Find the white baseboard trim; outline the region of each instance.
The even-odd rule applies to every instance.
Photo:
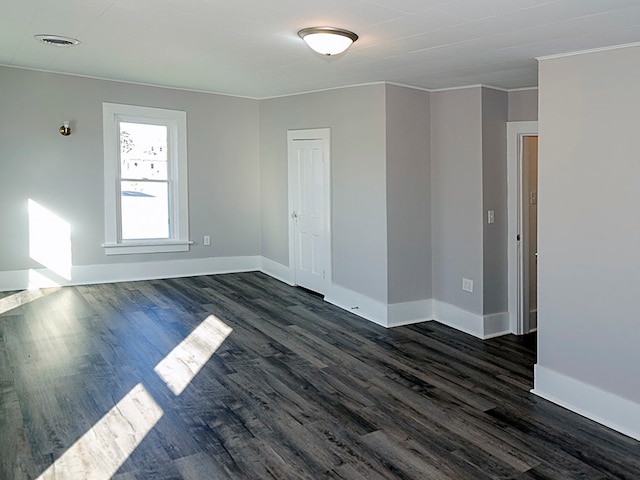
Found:
[[[430,321],[434,319],[434,307],[432,298],[423,300],[391,304],[387,305],[387,326],[392,327],[412,324],[426,321]]]
[[[75,266],[71,268],[70,279],[63,278],[46,268],[0,272],[0,291],[9,291],[51,287],[173,278],[238,272],[259,271],[287,284],[294,285],[293,272],[291,268],[265,257],[259,256],[239,256],[235,257],[211,257],[207,258],[127,263],[112,263],[100,265]],[[331,284],[324,300],[343,309],[387,328],[434,320],[480,338],[485,339],[508,332],[508,314],[498,314],[482,317],[441,301],[430,299],[392,304],[386,304],[336,284]]]
[[[0,291],[6,291],[25,290],[29,282],[29,270],[15,270],[11,271],[6,271],[0,272]]]
[[[391,304],[386,304],[354,291],[336,284],[331,284],[325,296],[325,301],[354,314],[387,328],[435,320],[446,325],[472,335],[481,339],[486,339],[510,333],[509,316],[507,312],[483,316],[466,311],[450,304],[433,299],[427,299],[416,301]],[[262,257],[262,272],[291,285],[294,284],[292,272],[289,268],[272,260]]]
[[[487,315],[476,314],[462,309],[456,306],[434,299],[433,301],[434,319],[438,322],[479,338],[485,340],[510,333],[510,322],[509,313],[505,312]]]
[[[510,320],[508,312],[497,313],[483,316],[483,339],[487,339],[496,337],[511,333],[510,330]]]
[[[261,257],[261,271],[266,274],[282,282],[292,286],[295,285],[293,269],[280,263],[270,259],[266,257]]]
[[[436,321],[443,324],[451,327],[479,338],[484,338],[484,320],[482,315],[472,313],[442,301],[434,300],[434,316]]]
[[[239,256],[237,257],[211,257],[207,258],[127,263],[114,263],[99,265],[72,266],[69,279],[61,277],[54,272],[46,268],[0,272],[0,291],[24,290],[31,288],[38,288],[120,282],[182,277],[261,270],[261,256]]]
[[[388,327],[387,304],[377,301],[366,296],[335,284],[330,284],[329,291],[325,296],[325,301],[341,308],[349,312],[371,321],[381,326]]]
[[[534,387],[532,393],[635,439],[640,441],[640,404],[628,400],[542,366],[537,364],[534,367]]]
[[[387,311],[387,305],[364,295],[341,286],[331,283],[328,288],[328,292],[324,296],[325,301],[349,312],[385,327],[389,326],[387,320],[388,316]],[[294,273],[292,268],[288,267],[266,257],[261,257],[261,271],[270,276],[289,285],[295,285]]]
[[[387,328],[417,323],[433,319],[433,303],[431,299],[393,304],[386,304],[344,287],[335,284],[331,284],[328,292],[325,296],[325,301],[356,315]]]

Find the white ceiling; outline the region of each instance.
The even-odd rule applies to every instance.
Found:
[[[0,64],[103,78],[259,98],[263,98],[350,85],[384,81],[431,89],[483,84],[508,89],[537,86],[537,63],[534,57],[640,41],[640,0],[189,0],[0,0]],[[325,25],[347,28],[361,37],[344,55],[329,58],[313,53],[296,34],[300,28]],[[83,43],[71,48],[46,46],[33,39],[34,33],[73,36]]]

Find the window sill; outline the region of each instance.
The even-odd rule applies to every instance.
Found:
[[[120,243],[108,243],[102,244],[106,255],[118,255],[135,254],[158,253],[184,252],[189,251],[189,246],[195,242],[186,240],[180,241],[161,240],[159,241],[144,241]]]

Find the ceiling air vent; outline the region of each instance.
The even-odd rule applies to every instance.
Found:
[[[67,37],[55,35],[42,34],[38,35],[34,35],[34,38],[39,41],[48,45],[63,47],[73,46],[79,44],[80,42],[79,40]]]

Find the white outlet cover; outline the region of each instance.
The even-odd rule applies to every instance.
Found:
[[[462,289],[465,291],[469,292],[473,292],[473,280],[465,278],[463,278],[462,281]]]

